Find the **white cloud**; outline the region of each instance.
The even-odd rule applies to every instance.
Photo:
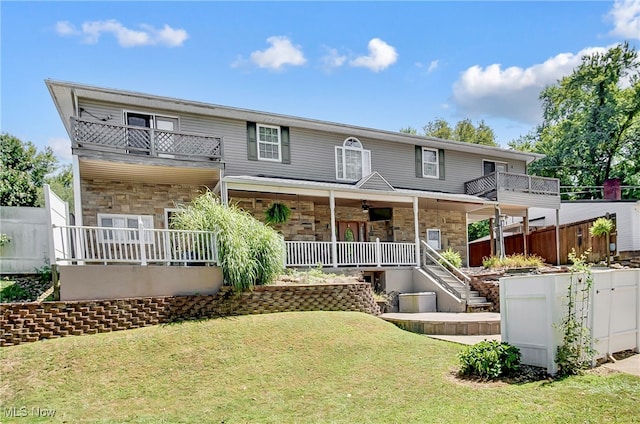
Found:
[[[67,21],[60,21],[56,23],[56,32],[60,35],[80,35],[84,37],[84,42],[91,44],[97,43],[103,34],[112,34],[117,40],[119,45],[123,47],[135,47],[153,45],[159,45],[169,47],[176,47],[181,46],[188,37],[187,32],[183,29],[175,29],[166,24],[162,29],[157,29],[151,25],[143,24],[140,25],[141,30],[131,29],[126,27],[116,20],[93,21],[88,21],[83,23],[80,31],[76,30],[75,26]]]
[[[439,65],[439,60],[432,60],[428,68],[427,73],[430,73],[437,69]]]
[[[347,59],[346,56],[339,54],[337,49],[331,48],[325,46],[326,53],[321,59],[322,64],[324,69],[328,70],[339,67],[343,66]]]
[[[580,64],[583,56],[592,54],[596,52],[605,52],[608,48],[596,47],[586,48],[575,54],[571,53],[561,53],[548,59],[543,63],[524,68],[514,66],[503,69],[500,64],[493,64],[483,68],[478,65],[472,66],[462,73],[459,79],[454,83],[452,99],[460,115],[471,118],[483,115],[505,118],[524,123],[535,124],[540,121],[542,112],[541,105],[538,98],[541,90],[546,86],[571,73],[576,66]]]
[[[75,29],[74,25],[67,21],[58,21],[55,26],[55,30],[59,35],[64,36],[74,35],[78,33],[76,27]]]
[[[350,65],[356,67],[365,67],[375,72],[377,72],[385,69],[397,61],[398,55],[394,47],[377,38],[374,38],[369,41],[368,45],[369,55],[357,57],[357,58],[350,61]]]
[[[625,38],[640,39],[640,0],[616,0],[612,9],[606,16],[613,22],[614,27],[609,34]]]
[[[253,51],[250,56],[251,61],[261,68],[268,68],[277,70],[281,69],[284,65],[299,66],[305,64],[306,60],[300,46],[294,46],[288,38],[284,36],[271,36],[266,41],[272,46],[262,51]]]
[[[47,144],[52,149],[55,156],[57,158],[62,162],[70,162],[72,159],[71,143],[68,138],[60,137],[53,137],[48,140]]]

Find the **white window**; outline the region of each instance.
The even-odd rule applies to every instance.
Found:
[[[103,230],[100,232],[102,241],[115,242],[137,242],[139,239],[139,222],[142,221],[144,228],[153,229],[153,216],[149,215],[136,215],[114,214],[98,214],[98,226],[103,227],[114,228],[114,230]],[[145,239],[145,243],[149,243],[153,241],[152,233],[146,233]]]
[[[436,250],[440,250],[441,248],[441,238],[440,229],[427,229],[427,244]]]
[[[371,154],[369,150],[364,150],[361,143],[357,138],[350,137],[345,140],[342,147],[336,145],[336,178],[342,180],[357,181],[371,173]]]
[[[281,142],[280,127],[257,124],[258,160],[281,162]]]
[[[430,178],[439,178],[439,163],[438,150],[436,149],[422,148],[423,172],[423,177]]]

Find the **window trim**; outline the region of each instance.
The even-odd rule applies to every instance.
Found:
[[[158,113],[146,111],[135,110],[127,109],[123,109],[122,117],[122,121],[123,125],[127,125],[127,114],[129,113],[143,115],[147,115],[152,117],[152,125],[151,129],[157,129],[156,122],[157,117],[163,118],[174,119],[177,121],[177,127],[172,131],[176,132],[180,131],[181,126],[180,117],[178,116],[169,115]],[[140,128],[145,128],[144,126]]]
[[[363,144],[357,137],[347,137],[341,146],[335,146],[335,160],[336,180],[343,181],[358,181],[368,175],[365,175],[365,169],[369,169],[369,175],[371,172],[371,151],[367,149],[364,149]],[[350,178],[346,178],[346,157],[345,150],[360,152],[361,156],[361,161],[360,178],[354,179]],[[339,172],[338,150],[342,149],[342,177],[340,177]],[[361,147],[358,148],[345,145],[351,140],[357,141]],[[368,164],[365,164],[365,155],[368,160]]]
[[[260,161],[265,161],[281,163],[282,161],[282,130],[280,126],[271,125],[256,123],[256,141],[257,159]],[[260,128],[266,128],[277,129],[278,133],[278,144],[277,142],[278,150],[278,159],[269,158],[265,158],[261,156],[260,148],[260,144],[262,143],[270,145],[275,145],[276,143],[265,141],[260,140]]]
[[[437,232],[438,234],[438,247],[433,249],[438,251],[442,249],[442,245],[441,230],[438,228],[428,228],[426,231],[426,243],[430,245],[432,247],[434,247],[429,244],[429,232]]]
[[[126,237],[118,238],[113,236],[109,237],[105,236],[109,230],[104,230],[104,228],[123,228],[121,227],[107,227],[102,225],[102,220],[106,218],[108,219],[112,219],[116,218],[125,220],[125,222],[130,219],[134,219],[138,220],[141,218],[145,221],[145,217],[150,223],[150,229],[154,228],[154,215],[130,214],[97,213],[98,226],[101,230],[99,232],[99,241],[103,243],[131,243],[135,244],[139,243],[139,239],[133,239],[129,236],[133,230],[137,231],[140,228],[133,228],[127,229],[124,235]],[[149,233],[144,241],[144,244],[153,244],[153,236]]]
[[[509,163],[500,161],[487,159],[483,159],[482,161],[482,165],[481,172],[482,170],[482,175],[489,175],[484,173],[484,169],[485,163],[489,162],[494,163],[494,168],[498,169],[497,168],[497,164],[502,164],[506,167],[504,172],[508,172],[509,167]]]
[[[440,178],[440,165],[439,150],[434,148],[422,147],[422,174],[423,178],[427,178],[438,179]],[[425,151],[430,151],[435,153],[435,158],[436,158],[435,162],[427,162],[435,164],[436,174],[434,175],[429,175],[425,174],[424,170],[425,160],[426,154],[425,156]]]

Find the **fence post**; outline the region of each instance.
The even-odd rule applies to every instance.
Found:
[[[283,236],[281,236],[282,249],[283,255],[282,263],[283,269],[285,269],[287,265],[287,248],[285,240]]]
[[[376,237],[375,246],[375,251],[377,267],[381,267],[382,265],[382,255],[380,239]]]
[[[150,143],[149,148],[149,153],[152,157],[156,156],[156,149],[155,142],[156,144],[155,136],[155,132],[153,128],[149,129],[149,134],[150,140],[149,138]]]
[[[144,238],[145,234],[144,229],[144,225],[141,218],[139,218],[138,223],[138,239],[140,250],[140,258],[142,267],[147,265],[147,261],[145,248],[144,243],[145,245],[145,240]]]

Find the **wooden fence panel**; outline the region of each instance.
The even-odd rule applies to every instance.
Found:
[[[605,260],[609,248],[604,237],[592,237],[589,233],[589,229],[597,218],[560,226],[560,264],[568,264],[568,255],[572,248],[580,255],[591,249],[590,253],[587,257],[588,262],[597,262]],[[550,264],[557,264],[557,258],[555,236],[555,227],[546,227],[531,232],[527,239],[527,249],[529,254],[535,254],[543,258]],[[490,256],[490,240],[469,243],[469,266],[482,266],[482,258]],[[524,253],[523,234],[516,234],[505,237],[505,254],[510,255],[516,253]],[[610,243],[617,243],[615,228],[610,241]],[[611,217],[615,224],[615,213]]]

